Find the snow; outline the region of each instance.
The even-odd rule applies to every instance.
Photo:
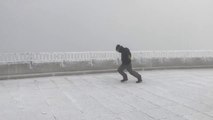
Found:
[[[143,77],[143,83],[139,84],[135,83],[136,79],[129,75],[129,80],[125,83],[120,83],[121,76],[117,73],[112,73],[69,76],[32,78],[11,80],[0,80],[0,115],[2,120],[213,120],[213,69],[193,69],[189,70],[166,70],[144,71],[140,71]]]

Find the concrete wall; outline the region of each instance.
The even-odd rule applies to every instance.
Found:
[[[17,78],[21,78],[25,76],[29,77],[36,76],[42,76],[59,75],[77,73],[83,73],[111,71],[115,71],[121,63],[118,59],[116,60],[99,60],[92,59],[92,60],[78,61],[74,61],[52,62],[42,62],[40,63],[36,62],[15,63],[1,64],[0,67],[0,79]],[[156,69],[187,68],[195,68],[193,67],[200,68],[213,68],[213,57],[199,57],[177,58],[160,58],[154,57],[156,58],[134,58],[132,61],[133,67],[146,70],[147,69]]]

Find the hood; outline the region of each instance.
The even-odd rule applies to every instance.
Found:
[[[124,47],[120,45],[117,45],[116,47],[116,51],[121,52],[122,51]]]

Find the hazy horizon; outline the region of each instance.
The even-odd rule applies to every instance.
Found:
[[[128,47],[132,50],[213,50],[212,43],[213,45],[213,0],[163,0],[159,1],[153,0],[133,0],[131,1],[125,0],[52,0],[2,0],[0,3],[0,52],[56,52],[89,51],[114,51],[116,44],[121,44]]]

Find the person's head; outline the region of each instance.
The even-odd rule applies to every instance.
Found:
[[[121,51],[122,46],[118,44],[117,46],[116,44],[116,51],[119,52]]]

